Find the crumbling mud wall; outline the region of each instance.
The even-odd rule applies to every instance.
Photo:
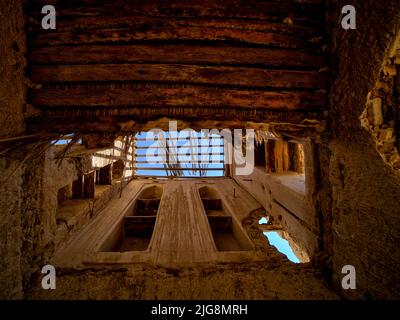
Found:
[[[166,269],[147,265],[104,267],[93,267],[89,269],[57,270],[57,290],[42,290],[40,284],[40,278],[27,294],[28,299],[173,299],[208,299],[212,300],[231,299],[338,299],[337,295],[327,286],[321,274],[309,266],[292,264],[288,265],[265,265],[265,263],[247,263],[231,265],[215,265],[176,269]]]
[[[12,137],[24,133],[23,109],[25,101],[26,88],[24,78],[25,59],[23,54],[26,50],[24,28],[23,1],[18,0],[14,1],[0,1],[0,8],[0,126],[0,138]],[[22,188],[23,180],[23,169],[20,165],[20,158],[0,158],[0,247],[0,298],[22,298],[22,276],[20,268],[22,231],[21,222],[21,209],[23,202],[23,192]],[[14,172],[13,178],[5,183],[4,179]]]
[[[57,197],[57,191],[67,183],[71,182],[76,179],[77,175],[76,162],[72,159],[65,159],[60,163],[54,158],[56,153],[54,149],[51,148],[46,150],[42,156],[27,165],[23,177],[23,189],[22,220],[23,234],[21,268],[24,279],[24,289],[31,285],[32,278],[38,274],[43,266],[47,264],[49,259],[55,250],[55,244],[57,227],[56,222],[56,216],[58,208]]]
[[[400,33],[398,33],[398,38],[389,57],[385,60],[380,77],[372,91],[370,91],[366,108],[361,117],[362,124],[373,136],[376,142],[378,150],[385,161],[396,170],[400,170],[400,156],[399,152],[400,142],[400,119],[399,114],[400,110],[399,106],[400,102]]]
[[[331,209],[324,207],[324,218],[332,221],[331,227],[325,234],[326,247],[332,249],[332,258],[324,261],[333,273],[333,282],[344,298],[400,298],[400,275],[397,270],[400,260],[398,245],[400,241],[400,211],[399,207],[400,191],[400,178],[398,172],[386,164],[378,152],[372,134],[362,127],[360,117],[366,107],[368,93],[374,88],[400,27],[400,0],[374,1],[332,1],[327,1],[328,23],[330,27],[333,71],[333,81],[330,96],[330,135],[327,146],[320,148],[322,172],[329,172],[329,183],[322,188],[319,195],[323,204],[331,200]],[[340,23],[341,9],[346,4],[353,4],[357,11],[357,30],[343,30]],[[357,272],[357,290],[342,290],[340,283],[342,277],[341,270],[344,265],[353,265]]]

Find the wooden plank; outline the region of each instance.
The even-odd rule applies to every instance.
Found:
[[[170,44],[168,45],[114,45],[110,46],[92,45],[71,46],[63,50],[56,46],[34,48],[30,53],[28,58],[32,64],[74,64],[117,63],[154,63],[199,64],[211,64],[232,65],[293,67],[310,68],[319,68],[325,65],[324,57],[321,55],[315,55],[296,50],[268,48],[250,48],[222,46],[223,47],[209,46],[179,45]]]
[[[197,88],[148,88],[114,89],[35,89],[31,91],[31,96],[30,103],[39,107],[133,107],[160,107],[171,106],[184,108],[185,106],[198,107],[220,107],[260,109],[277,110],[322,110],[326,108],[326,95],[322,93],[294,92],[280,92],[262,91],[219,89],[215,90],[199,87]]]
[[[58,20],[56,31],[43,30],[41,26],[42,15],[36,18],[31,16],[28,22],[31,29],[31,34],[37,35],[55,33],[59,32],[63,33],[68,32],[78,35],[82,32],[101,29],[107,29],[126,28],[132,31],[144,31],[150,28],[206,28],[210,30],[214,29],[217,31],[222,29],[252,31],[267,33],[277,33],[302,39],[310,39],[321,33],[322,29],[311,26],[302,26],[297,24],[289,25],[285,23],[238,19],[220,19],[216,18],[210,19],[198,17],[187,18],[165,17],[147,17],[142,15],[132,16],[102,16],[77,18],[73,17],[67,20]]]
[[[31,68],[29,76],[32,81],[38,83],[91,82],[118,81],[148,81],[203,84],[218,85],[228,85],[258,87],[301,88],[310,88],[319,89],[326,88],[327,84],[327,73],[310,71],[272,70],[257,68],[227,67],[217,67],[186,65],[156,64],[103,64],[101,65],[77,65],[35,66]]]
[[[291,1],[278,1],[260,2],[235,0],[231,0],[228,6],[225,1],[200,0],[188,1],[184,0],[164,1],[142,1],[133,3],[125,0],[121,1],[106,1],[102,3],[82,0],[80,1],[39,1],[31,5],[29,9],[33,14],[38,15],[40,11],[36,9],[41,5],[54,3],[58,7],[57,14],[60,18],[66,19],[70,17],[85,16],[95,16],[108,15],[112,13],[117,16],[141,15],[154,16],[161,16],[165,17],[169,16],[182,17],[206,17],[255,19],[277,21],[290,16],[294,22],[301,23],[306,23],[317,20],[318,18],[323,19],[323,6],[319,3],[315,3]]]
[[[275,143],[274,153],[275,159],[275,172],[278,173],[283,173],[288,171],[289,169],[289,161],[288,144],[287,142],[280,140],[276,140]]]
[[[135,31],[128,28],[118,29],[100,29],[75,33],[68,32],[58,33],[43,33],[34,37],[31,42],[31,46],[73,45],[104,44],[121,43],[135,43],[143,41],[213,41],[244,44],[269,46],[287,48],[311,48],[311,44],[297,38],[276,33],[269,33],[247,30],[204,28],[160,28],[156,27],[146,30],[141,30]]]
[[[194,129],[204,127],[204,121],[214,127],[236,129],[242,121],[249,121],[253,123],[268,123],[278,132],[290,133],[294,136],[299,137],[313,136],[317,132],[322,132],[326,126],[324,113],[317,111],[282,111],[276,110],[223,108],[217,109],[210,107],[197,107],[177,108],[173,107],[137,108],[79,108],[48,108],[42,109],[42,117],[26,118],[26,129],[28,133],[55,133],[60,134],[78,132],[83,134],[90,133],[100,133],[131,134],[131,129],[125,130],[118,124],[135,119],[141,119],[137,124],[139,129],[143,128],[140,124],[162,117],[171,117],[178,120],[188,121]]]

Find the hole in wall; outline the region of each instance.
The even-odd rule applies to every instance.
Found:
[[[278,232],[274,231],[268,231],[263,233],[269,241],[270,245],[275,247],[278,251],[285,255],[289,260],[295,263],[299,263],[302,262],[298,259],[290,245],[288,241],[280,236]]]
[[[305,263],[310,261],[308,256],[292,239],[289,234],[281,230],[276,230],[272,222],[271,224],[272,218],[268,216],[261,218],[258,222],[260,226],[268,226],[272,229],[270,231],[269,228],[264,228],[263,234],[267,239],[270,245],[276,248],[280,252],[286,256],[291,262],[296,263]]]
[[[267,217],[263,217],[259,220],[259,224],[261,225],[266,224],[268,224],[269,220],[269,218]]]

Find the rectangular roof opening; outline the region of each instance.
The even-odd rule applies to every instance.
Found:
[[[225,176],[224,151],[224,138],[219,134],[212,133],[207,130],[198,131],[190,130],[184,131],[165,132],[160,130],[159,132],[153,131],[136,133],[134,140],[135,154],[134,165],[135,175],[139,177],[168,178],[192,178],[215,177],[221,177]]]

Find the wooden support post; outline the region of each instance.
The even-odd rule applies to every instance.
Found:
[[[78,179],[72,183],[72,198],[75,199],[82,199],[83,197],[83,175],[78,175]]]
[[[304,173],[304,158],[303,147],[301,144],[295,143],[289,143],[289,170],[300,173]]]
[[[85,199],[93,199],[95,195],[95,171],[91,172],[91,173],[84,175],[84,186],[83,195]]]
[[[275,157],[275,172],[277,173],[281,173],[285,172],[289,170],[289,160],[288,143],[284,141],[275,141],[275,147],[274,151]]]
[[[104,167],[99,170],[98,183],[98,184],[103,185],[111,185],[112,181],[112,166],[111,164]]]

